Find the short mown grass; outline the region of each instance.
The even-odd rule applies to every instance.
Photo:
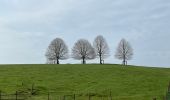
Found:
[[[4,93],[14,93],[21,90],[29,93],[32,85],[34,83],[36,91],[35,95],[27,99],[34,100],[47,100],[47,95],[49,91],[51,100],[57,100],[64,95],[69,95],[76,94],[77,100],[88,100],[88,94],[93,94],[92,100],[98,100],[102,98],[106,100],[111,90],[113,100],[152,100],[155,96],[158,100],[162,100],[162,99],[166,92],[168,84],[170,80],[170,68],[161,68],[133,66],[127,66],[107,64],[106,65],[90,64],[83,65],[77,64],[69,64],[67,65],[0,65],[0,90]],[[71,97],[67,97],[67,98],[71,100]]]

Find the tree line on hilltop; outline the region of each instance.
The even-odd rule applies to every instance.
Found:
[[[74,45],[72,49],[71,58],[82,61],[82,64],[86,64],[86,60],[91,60],[97,58],[99,58],[99,62],[100,64],[104,64],[104,59],[110,56],[109,51],[109,47],[104,37],[100,35],[96,37],[92,46],[91,44],[88,40],[84,39],[79,39]],[[48,47],[46,52],[45,55],[47,60],[47,64],[60,64],[60,60],[64,60],[69,58],[69,51],[67,46],[63,39],[59,38],[54,38],[56,39],[52,40]],[[125,65],[127,65],[127,60],[131,60],[133,55],[133,50],[129,42],[122,38],[118,45],[117,50],[116,48],[115,58],[122,60],[122,64]]]

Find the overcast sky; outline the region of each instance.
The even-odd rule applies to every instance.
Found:
[[[119,41],[123,38],[127,39],[131,44],[134,50],[134,55],[133,60],[129,61],[129,64],[136,65],[155,66],[166,67],[170,67],[170,0],[0,0],[0,64],[11,64],[15,63],[22,64],[43,63],[47,62],[44,55],[47,47],[51,40],[57,37],[64,39],[68,46],[70,50],[75,42],[79,39],[83,38],[87,39],[92,43],[94,39],[97,35],[103,35],[106,39],[109,45],[110,49],[110,57],[104,62],[109,63],[121,63],[121,61],[115,59],[114,56],[115,50]],[[69,59],[61,63],[80,63],[80,61]],[[97,60],[87,62],[98,62],[98,58]]]

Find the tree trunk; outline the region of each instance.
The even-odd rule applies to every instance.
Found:
[[[125,48],[125,44],[123,42],[123,65],[126,65],[126,59]]]
[[[123,61],[123,65],[126,65],[126,61],[124,56]]]
[[[102,58],[100,54],[99,56],[100,60],[100,64],[102,64]]]
[[[85,64],[85,58],[83,56],[83,62],[81,63]]]
[[[59,59],[57,57],[57,64],[59,64]]]

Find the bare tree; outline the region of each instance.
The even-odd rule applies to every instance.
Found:
[[[100,60],[100,64],[102,64],[102,60],[103,62],[105,57],[106,59],[109,55],[109,48],[107,43],[103,36],[100,35],[96,37],[93,44],[96,54],[99,58]]]
[[[63,60],[68,58],[68,48],[65,43],[61,38],[57,38],[53,40],[48,47],[45,55],[47,59],[47,63],[54,64],[59,64],[59,60]]]
[[[119,44],[117,48],[117,50],[115,56],[117,59],[124,60],[122,61],[123,65],[127,65],[127,60],[133,59],[132,58],[133,54],[133,50],[130,44],[129,45],[129,41],[128,43],[125,39],[122,39]]]
[[[96,57],[94,49],[88,41],[84,39],[81,39],[77,41],[74,46],[72,50],[72,56],[74,59],[81,60],[82,58],[82,63],[85,64],[86,62],[86,60],[94,59]]]

